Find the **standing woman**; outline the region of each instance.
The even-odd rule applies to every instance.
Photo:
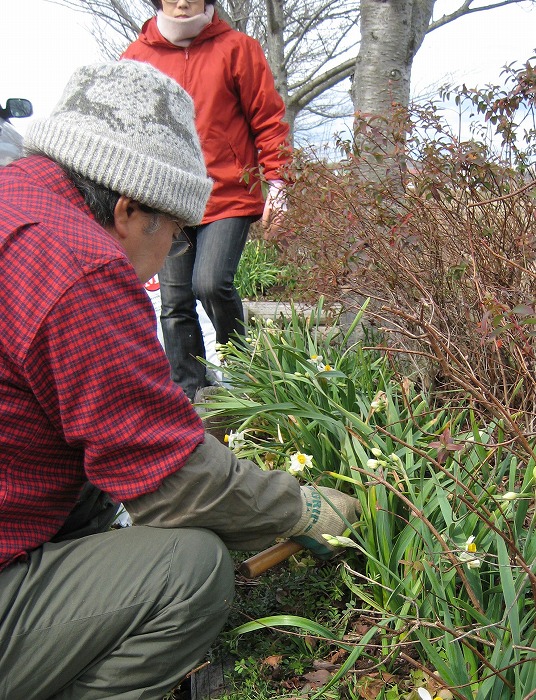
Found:
[[[140,36],[127,49],[121,57],[149,63],[176,80],[194,98],[196,122],[208,172],[215,183],[201,225],[185,230],[193,245],[187,254],[173,258],[173,249],[159,274],[162,298],[161,320],[166,352],[172,368],[172,377],[192,400],[197,390],[209,384],[204,365],[195,358],[205,356],[202,334],[196,310],[196,299],[200,300],[214,326],[218,343],[226,343],[234,333],[244,334],[244,314],[241,300],[234,286],[234,278],[251,223],[261,218],[268,223],[271,212],[283,195],[280,169],[288,160],[287,142],[289,127],[284,121],[285,106],[275,87],[272,74],[259,42],[233,29],[216,14],[213,0],[151,0],[159,13],[144,24]],[[265,203],[257,173],[260,169],[270,184],[270,193]]]

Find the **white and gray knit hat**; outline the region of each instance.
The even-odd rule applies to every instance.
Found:
[[[191,98],[175,81],[147,64],[130,60],[80,67],[71,77],[60,100],[49,117],[35,122],[28,130],[24,142],[24,154],[42,154],[94,182],[194,226],[201,221],[213,183],[207,176],[203,157],[194,123],[194,110]]]

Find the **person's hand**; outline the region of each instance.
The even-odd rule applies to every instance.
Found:
[[[360,511],[360,505],[358,500],[335,489],[305,485],[301,486],[302,504],[302,515],[293,528],[283,535],[289,537],[311,551],[314,555],[322,559],[329,559],[338,551],[327,542],[323,535],[340,536],[348,527],[348,523],[352,524],[358,519]]]
[[[264,240],[277,240],[281,233],[283,216],[287,209],[287,205],[284,182],[281,180],[273,180],[269,182],[269,189],[265,204],[262,218],[262,222],[264,229]]]

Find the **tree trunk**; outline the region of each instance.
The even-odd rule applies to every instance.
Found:
[[[390,117],[394,103],[405,107],[409,105],[411,73],[413,60],[422,43],[431,19],[435,0],[361,0],[361,13],[360,17],[361,41],[360,50],[356,60],[355,73],[352,88],[352,99],[356,112]]]
[[[285,105],[289,105],[288,75],[285,58],[285,44],[284,35],[285,25],[284,0],[265,0],[267,20],[266,25],[266,49],[267,59],[273,74],[276,88],[284,101]],[[294,117],[290,125],[292,130],[294,123]]]

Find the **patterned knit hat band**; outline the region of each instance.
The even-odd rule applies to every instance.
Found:
[[[189,225],[195,225],[201,221],[213,184],[207,176],[202,153],[194,124],[194,113],[192,100],[177,83],[149,65],[133,61],[124,61],[82,67],[73,74],[51,116],[36,122],[29,128],[24,143],[25,154],[37,153],[45,155],[92,181],[178,219]]]

